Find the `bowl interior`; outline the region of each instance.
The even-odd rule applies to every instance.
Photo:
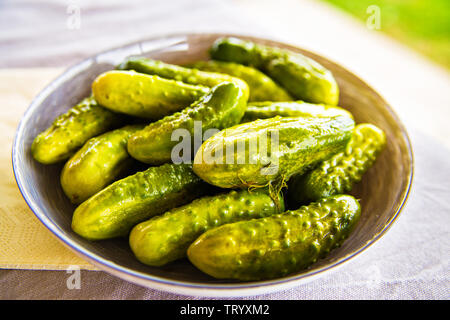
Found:
[[[20,123],[13,149],[13,161],[16,179],[25,199],[38,218],[61,240],[75,251],[99,267],[132,281],[149,285],[155,281],[175,285],[208,288],[226,287],[231,288],[240,288],[248,284],[213,279],[199,271],[185,259],[160,268],[149,267],[137,261],[129,248],[127,239],[119,239],[95,242],[88,241],[80,237],[71,230],[71,218],[74,207],[63,194],[58,178],[63,165],[44,166],[33,160],[30,150],[31,143],[36,135],[49,126],[55,117],[64,112],[90,93],[90,86],[95,77],[104,71],[112,69],[126,57],[132,55],[142,55],[172,63],[181,64],[198,60],[208,59],[207,50],[215,39],[225,35],[215,34],[199,34],[195,35],[175,35],[143,41],[105,52],[84,61],[68,70],[45,89],[36,97]],[[306,51],[277,42],[250,37],[239,36],[257,42],[291,49],[311,57],[332,71],[338,82],[341,92],[340,105],[352,112],[357,123],[370,122],[382,128],[386,132],[388,144],[378,160],[351,193],[361,200],[362,215],[358,226],[343,246],[331,252],[329,256],[319,261],[309,269],[280,279],[250,284],[259,286],[272,285],[278,281],[298,281],[326,270],[347,260],[364,249],[383,234],[396,217],[407,195],[412,176],[412,156],[409,142],[405,130],[392,110],[378,94],[357,77],[329,60]]]

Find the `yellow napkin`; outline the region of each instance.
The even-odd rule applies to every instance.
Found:
[[[23,114],[33,98],[52,80],[64,71],[58,68],[39,68],[37,69],[0,69],[0,133],[0,197],[0,268],[17,269],[63,270],[71,266],[77,266],[81,269],[96,270],[94,266],[79,257],[66,247],[48,230],[40,222],[34,215],[23,199],[17,187],[12,169],[11,158],[11,149],[17,126]]]

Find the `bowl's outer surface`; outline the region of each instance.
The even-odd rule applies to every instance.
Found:
[[[155,268],[143,265],[137,261],[130,250],[126,239],[91,242],[80,237],[71,230],[71,218],[74,207],[63,194],[58,178],[63,165],[43,166],[32,159],[30,147],[35,136],[49,126],[55,117],[64,112],[90,93],[90,84],[97,75],[113,68],[126,57],[132,55],[143,55],[166,62],[179,64],[208,59],[207,51],[213,41],[225,34],[179,34],[150,39],[105,52],[84,61],[70,68],[41,92],[33,101],[19,125],[13,148],[13,168],[19,188],[29,206],[42,223],[66,245],[96,266],[121,278],[152,288],[183,294],[206,296],[238,296],[267,293],[301,284],[338,266],[364,250],[384,233],[397,217],[407,197],[412,180],[413,166],[412,150],[404,127],[387,103],[371,88],[357,77],[329,60],[304,50],[274,41],[244,36],[237,36],[260,43],[287,48],[311,57],[332,71],[340,87],[340,105],[352,112],[357,123],[370,122],[382,128],[386,132],[388,144],[378,160],[352,192],[362,203],[362,216],[358,226],[343,246],[331,252],[329,256],[313,265],[310,269],[275,280],[243,283],[213,279],[199,271],[186,260],[179,261],[162,268]]]

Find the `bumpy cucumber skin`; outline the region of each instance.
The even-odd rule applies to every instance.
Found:
[[[315,201],[321,198],[344,193],[351,191],[353,185],[361,181],[364,174],[374,163],[386,144],[386,137],[383,131],[379,128],[371,124],[364,123],[356,125],[352,137],[346,147],[345,150],[324,161],[316,168],[302,176],[294,176],[289,183],[288,194],[290,207],[294,207],[309,201]]]
[[[156,120],[160,119],[166,116],[183,109],[210,91],[208,87],[187,84],[179,81],[166,79],[153,75],[149,75],[132,71],[113,70],[101,74],[92,82],[92,91],[95,98],[101,105],[110,110],[134,116]]]
[[[50,127],[41,133],[34,139],[31,149],[34,159],[43,164],[53,164],[67,159],[89,139],[103,133],[120,125],[124,120],[123,115],[118,114],[104,108],[97,103],[92,96],[84,99],[78,104],[70,109],[65,113],[59,116],[55,119]]]
[[[145,163],[158,164],[171,161],[171,156],[172,148],[180,142],[171,140],[172,132],[177,129],[185,129],[189,131],[192,137],[194,133],[194,121],[201,121],[202,131],[212,128],[223,129],[239,123],[245,111],[246,105],[246,98],[241,88],[235,84],[231,83],[223,83],[211,89],[210,93],[204,96],[189,107],[180,112],[175,113],[149,125],[143,130],[131,136],[128,142],[128,152],[135,158]]]
[[[263,102],[257,102],[249,103],[241,123],[249,122],[254,120],[271,118],[276,116],[289,117],[330,117],[342,115],[353,118],[352,114],[346,110],[339,107],[320,104],[312,104],[301,101],[285,102],[278,102],[267,101]]]
[[[203,71],[196,68],[187,68],[177,65],[165,63],[161,61],[140,57],[130,57],[117,67],[117,69],[124,70],[134,70],[142,73],[160,76],[161,78],[171,79],[194,85],[201,85],[209,87],[213,87],[223,82],[233,82],[240,86],[248,100],[249,92],[249,88],[246,82],[237,77],[221,73]],[[209,71],[215,71],[213,70],[206,70]]]
[[[208,231],[201,235],[188,249],[188,257],[193,264],[202,271],[218,279],[236,279],[246,281],[270,279],[283,276],[305,269],[327,254],[334,248],[342,244],[352,231],[359,220],[361,211],[358,201],[348,195],[336,195],[310,204],[295,211],[288,211],[282,214],[264,218],[238,222],[225,225]]]
[[[343,116],[328,118],[299,117],[293,118],[275,117],[237,125],[221,131],[205,141],[195,155],[193,169],[197,175],[210,184],[224,188],[244,188],[254,186],[263,186],[283,178],[286,182],[292,175],[303,173],[311,167],[337,153],[342,152],[351,136],[354,125],[353,119]],[[270,135],[278,132],[278,147],[271,155],[267,156],[272,147]],[[261,140],[257,143],[260,136],[267,137],[266,144]],[[227,155],[227,149],[232,151],[232,155]],[[239,150],[239,145],[244,146],[244,150]],[[260,147],[265,146],[267,151]]]
[[[301,54],[284,49],[256,44],[252,42],[234,38],[220,38],[213,45],[210,50],[210,54],[213,59],[234,62],[255,67],[261,70],[268,75],[287,90],[294,98],[313,103],[322,103],[332,105],[337,105],[339,98],[339,88],[331,72],[315,61]]]
[[[206,193],[208,186],[197,177],[193,172],[190,165],[184,164],[165,164],[158,167],[154,167],[117,181],[113,183],[78,206],[73,214],[72,223],[72,229],[81,236],[90,240],[98,240],[126,236],[135,225],[152,217],[167,211],[175,207],[183,205]]]
[[[269,77],[265,75],[265,74],[254,68],[231,62],[216,61],[212,60],[213,61],[199,61],[190,65],[192,67],[201,70],[227,74],[244,80],[248,85],[250,90],[249,101],[289,101],[293,100],[289,93],[277,84]]]
[[[227,223],[269,216],[284,211],[284,203],[280,192],[279,206],[271,197],[267,188],[251,191],[246,190],[232,191],[227,193],[195,199],[192,203],[171,210],[162,215],[136,225],[131,232],[129,240],[130,246],[135,255],[142,263],[153,266],[161,266],[186,256],[186,252],[190,244],[203,233],[208,230]]]
[[[116,179],[119,175],[123,173],[132,165],[134,161],[129,155],[127,151],[127,143],[129,136],[138,131],[143,129],[145,125],[130,125],[103,134],[87,141],[66,163],[62,170],[60,179],[63,190],[72,203],[78,204],[84,201],[101,190]]]

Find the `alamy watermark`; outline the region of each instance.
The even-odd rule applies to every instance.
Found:
[[[66,12],[68,16],[66,21],[66,25],[67,29],[72,30],[77,30],[81,28],[81,10],[80,6],[74,3],[72,3],[67,6],[66,11]]]
[[[66,285],[69,290],[72,290],[77,289],[77,290],[81,289],[81,274],[80,267],[76,265],[71,265],[66,269],[66,273],[71,274],[67,279],[66,281]]]
[[[371,5],[367,7],[366,12],[369,15],[366,21],[366,25],[368,29],[373,30],[380,30],[381,28],[381,10],[379,6],[375,5]]]

